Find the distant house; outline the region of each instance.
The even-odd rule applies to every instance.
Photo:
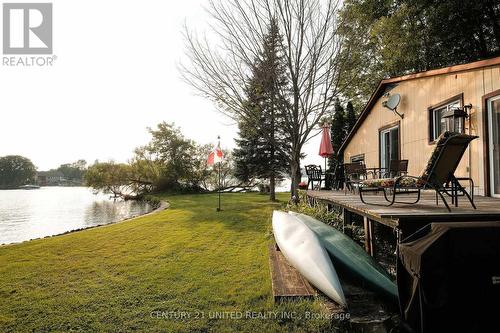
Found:
[[[40,186],[56,186],[64,184],[67,181],[64,177],[63,173],[57,170],[51,170],[47,171],[42,171],[38,172],[37,177],[37,181]]]
[[[500,57],[486,60],[382,80],[361,113],[357,122],[340,149],[345,161],[363,161],[367,167],[388,167],[390,159],[409,159],[408,171],[410,175],[419,175],[425,167],[437,138],[443,131],[452,130],[479,136],[479,139],[474,140],[465,154],[457,171],[457,175],[471,177],[475,183],[475,193],[500,197]],[[402,117],[382,105],[389,97],[398,93],[402,99],[396,110]],[[463,111],[467,111],[468,117],[464,117]]]

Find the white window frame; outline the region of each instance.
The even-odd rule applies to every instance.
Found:
[[[379,150],[380,168],[386,168],[388,169],[390,164],[390,160],[388,161],[384,159],[385,155],[384,153],[385,151],[385,134],[389,133],[389,140],[391,140],[390,132],[397,129],[398,131],[398,135],[400,138],[400,125],[398,124],[393,126],[392,126],[383,130],[379,131],[379,143],[380,145]],[[398,151],[400,151],[401,147],[401,143],[398,138]],[[393,141],[389,141],[389,145],[391,145]]]
[[[492,197],[500,197],[500,193],[496,193],[495,191],[494,162],[493,153],[494,155],[493,138],[493,128],[492,105],[493,101],[496,101],[500,99],[500,95],[488,98],[486,105],[487,105],[488,128],[489,152],[489,168],[490,176],[489,174],[490,189],[490,193]]]

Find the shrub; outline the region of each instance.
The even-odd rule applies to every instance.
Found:
[[[328,205],[317,201],[313,206],[307,196],[306,191],[299,190],[299,198],[298,203],[289,202],[284,207],[284,209],[308,215],[333,227],[340,231],[345,233],[358,243],[363,244],[364,240],[364,230],[358,220],[360,216],[353,216],[353,223],[350,225],[343,225],[343,219],[341,210],[329,207]]]

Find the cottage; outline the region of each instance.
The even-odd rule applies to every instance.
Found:
[[[340,149],[345,162],[362,161],[369,167],[388,167],[391,159],[409,159],[408,171],[410,175],[419,175],[424,168],[433,149],[437,137],[446,130],[451,130],[479,136],[479,139],[473,141],[461,161],[456,175],[473,178],[475,185],[474,192],[481,195],[500,197],[500,57],[491,59],[382,80],[361,113],[357,122]],[[400,97],[400,102],[395,111],[382,104],[397,93]]]
[[[58,186],[63,184],[66,180],[63,173],[61,171],[55,170],[50,170],[48,171],[41,171],[37,173],[37,183],[41,186]]]

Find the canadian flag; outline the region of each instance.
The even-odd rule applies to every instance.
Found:
[[[216,146],[212,152],[209,155],[207,162],[208,165],[213,165],[222,162],[223,158],[223,153],[220,147],[221,146]]]

